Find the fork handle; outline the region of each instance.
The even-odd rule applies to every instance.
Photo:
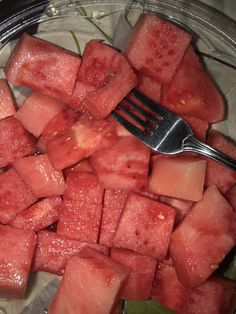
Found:
[[[184,140],[183,150],[186,151],[196,152],[203,155],[208,157],[226,166],[232,170],[236,171],[236,160],[217,150],[202,142],[198,140],[193,136],[190,136]]]

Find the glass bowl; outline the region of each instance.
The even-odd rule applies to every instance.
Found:
[[[131,1],[127,0],[113,1],[79,1],[75,0],[53,1],[37,0],[39,1],[23,1],[9,16],[5,15],[0,21],[0,76],[4,78],[4,68],[9,56],[19,37],[24,32],[29,32],[77,53],[81,54],[86,43],[91,39],[98,38],[122,50],[133,26],[141,13],[145,11],[151,11],[181,26],[191,33],[197,50],[216,83],[220,88],[228,105],[227,116],[226,120],[212,126],[236,141],[236,22],[218,11],[206,5],[195,0],[169,0]],[[14,300],[0,299],[0,314],[26,314],[33,313],[42,314],[47,313],[47,308],[59,282],[59,277],[48,273],[31,274],[24,300]],[[27,88],[14,88],[14,93],[19,103],[27,92]]]

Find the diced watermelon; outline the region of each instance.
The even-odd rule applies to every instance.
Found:
[[[25,99],[20,108],[15,114],[15,118],[19,120],[26,129],[36,137],[40,136],[48,122],[60,112],[64,109],[65,105],[59,101],[48,96],[42,94],[38,92],[33,92]]]
[[[104,195],[104,200],[103,204],[104,204],[102,212],[102,218],[101,222],[99,239],[99,243],[108,247],[112,247],[112,240],[115,234],[116,229],[127,198],[127,192],[125,191],[120,190],[106,189]]]
[[[16,111],[16,106],[15,102],[14,97],[8,84],[7,80],[3,79],[0,79],[0,120],[1,120],[10,116],[14,115],[14,114]]]
[[[137,88],[140,92],[144,94],[155,102],[160,103],[161,97],[161,84],[157,81],[153,79],[148,76],[144,75],[140,72],[137,72],[138,83]]]
[[[160,103],[178,114],[191,115],[207,121],[211,123],[223,120],[225,112],[224,100],[221,94],[211,79],[208,73],[204,70],[200,70],[193,66],[181,64],[178,69],[171,83],[162,90],[162,99]]]
[[[199,57],[195,51],[193,46],[190,44],[186,51],[182,60],[181,63],[182,64],[193,66],[199,69],[200,70],[204,70],[203,65],[199,58]]]
[[[97,88],[91,85],[89,85],[80,81],[77,81],[71,98],[69,103],[68,104],[75,110],[79,112],[84,112],[85,110],[85,109],[81,104],[84,99],[88,96],[89,96],[89,92],[90,93],[96,92]]]
[[[129,273],[129,268],[112,260],[108,257],[96,251],[89,248],[86,248],[78,254],[74,256],[68,261],[63,278],[57,291],[55,298],[49,308],[48,314],[62,314],[66,313],[75,314],[83,313],[90,314],[109,314],[118,301],[120,293],[125,283],[125,281]]]
[[[69,201],[67,200],[63,202],[63,206],[60,215],[58,224],[57,229],[58,234],[64,235],[69,238],[75,239],[92,243],[97,243],[98,241],[99,230],[101,219],[102,209],[102,205],[98,204],[85,203],[78,201]]]
[[[31,230],[36,232],[47,227],[55,222],[59,219],[60,206],[62,203],[61,198],[57,196],[53,197],[47,198],[40,201],[28,208],[24,210],[19,214],[12,220],[8,223],[12,226],[20,229]]]
[[[196,137],[197,138],[202,141],[205,142],[206,136],[208,129],[209,126],[208,121],[192,116],[182,115],[182,118],[186,120],[189,124],[192,129],[194,134]]]
[[[181,157],[159,158],[155,160],[149,182],[149,188],[152,193],[168,196],[175,198],[179,198],[192,201],[197,201],[201,199],[203,191],[205,177],[206,161],[194,157],[180,156]]]
[[[35,247],[37,238],[34,232],[27,230],[23,230],[14,228],[10,226],[6,226],[0,225],[0,274],[1,272],[0,281],[0,293],[1,297],[13,297],[22,298],[24,294],[27,283]]]
[[[97,174],[100,181],[106,188],[121,189],[130,190],[143,188],[147,183],[147,178],[149,167],[150,149],[133,137],[128,136],[120,138],[113,146],[96,153],[92,156],[91,161],[92,166]]]
[[[38,197],[48,197],[52,196],[61,195],[64,193],[64,188],[65,182],[61,171],[58,171],[53,168],[46,154],[43,155],[24,157],[17,160],[13,162],[13,166],[21,177],[31,189],[34,195]]]
[[[32,154],[36,152],[36,147],[33,140],[30,135],[23,127],[19,121],[13,117],[9,117],[0,121],[0,167],[4,167],[18,158]]]
[[[91,156],[96,150],[100,150],[113,144],[117,139],[115,127],[113,123],[102,120],[94,120],[84,119],[77,122],[64,133],[56,137],[52,140],[47,143],[47,152],[50,159],[55,169],[62,169],[70,166],[78,162],[84,158]]]
[[[124,210],[122,214],[112,243],[113,247],[124,248],[132,250],[142,254],[151,256],[161,261],[166,256],[174,223],[175,215],[175,209],[167,205],[133,193],[129,193]]]
[[[95,119],[102,119],[109,115],[111,112],[119,103],[137,84],[137,79],[135,74],[124,56],[110,46],[104,44],[96,40],[92,40],[86,45],[82,60],[81,66],[78,75],[78,80],[88,85],[95,87],[96,91],[88,91],[86,96],[81,104]]]
[[[77,164],[73,166],[67,168],[63,170],[64,174],[67,176],[70,172],[83,173],[93,173],[93,170],[90,163],[89,158],[81,160],[78,164]]]
[[[231,206],[234,211],[236,211],[236,184],[234,184],[228,191],[225,196]]]
[[[178,279],[176,273],[174,266],[162,263],[158,263],[157,270],[153,287],[152,292],[151,298],[177,313],[182,313],[181,311],[183,308],[190,291],[190,289],[185,287]]]
[[[151,294],[152,286],[156,269],[157,261],[153,258],[149,256],[142,255],[129,250],[113,248],[112,247],[110,255],[112,259],[131,268],[131,271],[121,295],[121,299],[134,300],[142,300],[149,299]]]
[[[38,240],[34,257],[32,267],[33,271],[44,271],[60,275],[62,275],[67,262],[72,256],[78,254],[83,248],[88,247],[92,248],[103,253],[107,255],[108,253],[108,249],[101,245],[93,243],[83,242],[77,240],[73,240],[58,234],[54,232],[44,231],[40,231],[38,234]]]
[[[197,202],[192,208],[172,235],[170,247],[170,253],[175,265],[178,278],[185,285],[189,287],[194,287],[203,283],[214,271],[230,250],[235,245],[236,237],[235,225],[236,223],[236,215],[228,203],[215,186],[210,186],[205,192],[201,201]]]
[[[26,208],[34,203],[37,199],[32,193],[28,186],[24,182],[14,169],[10,169],[0,175],[0,222],[4,224],[8,223],[12,219],[19,213]]]
[[[191,35],[169,22],[151,13],[140,15],[136,24],[127,47],[125,54],[132,66],[146,75],[162,83],[169,83],[172,79],[178,67],[191,40]]]
[[[236,172],[227,168],[212,160],[208,159],[207,161],[206,174],[206,180],[205,185],[209,186],[213,184],[217,186],[219,190],[223,193],[225,193],[229,190],[232,185],[236,184]],[[231,158],[236,159],[236,145],[231,140],[220,133],[214,130],[212,130],[208,135],[207,140],[207,144],[220,151],[230,156]]]
[[[60,134],[64,132],[70,128],[78,119],[79,118],[79,114],[68,108],[66,108],[49,121],[44,129],[40,138],[37,145],[42,152],[46,152],[46,145],[49,140],[51,140]]]
[[[99,182],[97,176],[93,174],[85,173],[84,173],[73,172],[69,173],[66,179],[66,183],[64,195],[64,199],[69,200],[74,200],[79,201],[90,204],[100,204],[101,206],[103,199],[104,189]]]
[[[25,33],[20,39],[9,60],[5,71],[7,79],[15,85],[21,85],[30,87],[52,97],[60,100],[65,103],[69,101],[73,91],[81,61],[79,56],[71,52],[46,41],[29,35]]]

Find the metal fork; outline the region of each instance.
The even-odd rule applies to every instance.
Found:
[[[112,116],[130,132],[145,144],[157,152],[165,154],[176,154],[187,151],[195,152],[208,157],[226,166],[232,170],[236,171],[236,160],[196,139],[190,126],[186,121],[171,111],[160,105],[154,102],[144,95],[136,90],[133,90],[129,96],[125,97],[123,101],[119,104],[117,108],[139,124],[143,128],[141,129],[130,122],[117,110],[112,111]],[[136,103],[141,102],[142,106]]]

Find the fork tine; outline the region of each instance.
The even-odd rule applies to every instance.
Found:
[[[146,141],[146,136],[142,131],[127,120],[116,112],[114,110],[111,114],[115,119],[117,121],[123,125],[128,131],[138,138],[143,142],[145,143]]]
[[[133,95],[145,105],[154,112],[161,116],[162,117],[168,118],[169,117],[175,117],[175,115],[166,108],[160,107],[162,106],[154,102],[146,96],[140,92],[134,89],[131,92],[132,96]]]

